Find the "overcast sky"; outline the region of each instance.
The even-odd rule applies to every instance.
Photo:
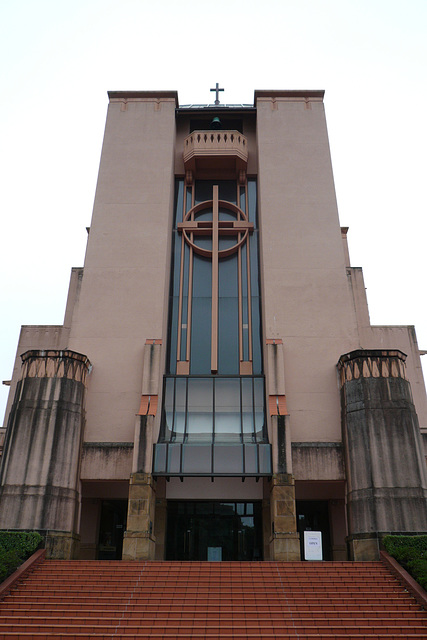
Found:
[[[325,89],[325,103],[341,226],[347,226],[352,266],[363,266],[372,324],[415,324],[420,348],[427,349],[427,310],[425,286],[427,103],[426,75],[427,51],[427,0],[218,0],[209,3],[202,0],[147,0],[3,0],[0,6],[1,111],[0,115],[1,251],[0,379],[10,379],[21,324],[62,324],[71,267],[83,265],[87,227],[90,223],[107,107],[107,90],[177,89],[181,104],[211,102],[210,88],[218,81],[225,90],[220,97],[224,103],[252,103],[254,89]],[[0,423],[4,412],[8,387],[1,386]]]

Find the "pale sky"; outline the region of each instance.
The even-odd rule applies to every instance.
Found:
[[[108,101],[107,90],[177,89],[181,104],[212,102],[209,90],[217,82],[226,89],[219,98],[226,103],[252,103],[254,89],[325,89],[325,104],[341,225],[350,227],[348,236],[352,266],[363,266],[372,324],[415,324],[420,349],[427,349],[426,259],[425,255],[426,219],[427,118],[426,114],[427,0],[219,0],[215,2],[163,0],[159,2],[140,0],[4,0],[0,4],[1,111],[0,115],[1,251],[0,380],[10,379],[21,324],[62,324],[71,266],[83,266],[87,227],[90,223]],[[2,421],[8,388],[0,386],[0,417]]]

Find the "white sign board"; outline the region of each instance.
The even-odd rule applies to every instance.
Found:
[[[207,550],[208,551],[207,556],[207,560],[210,561],[222,561],[222,547],[208,547]]]
[[[323,560],[322,549],[322,533],[319,531],[304,531],[304,560]]]

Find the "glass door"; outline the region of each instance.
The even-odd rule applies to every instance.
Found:
[[[187,502],[169,501],[168,507],[166,560],[208,561],[245,561],[262,560],[262,527],[261,502]]]

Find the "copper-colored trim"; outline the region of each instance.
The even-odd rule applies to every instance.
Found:
[[[184,238],[183,236],[181,247],[180,278],[179,290],[178,313],[178,325],[177,348],[177,368],[180,361],[181,361],[181,352],[182,330],[182,317],[183,295],[184,266],[185,262],[185,249]],[[184,180],[183,193],[182,220],[184,220],[186,216],[187,200],[187,182]],[[188,337],[188,330],[187,332],[187,339]],[[186,346],[186,352],[187,350],[187,344]]]
[[[238,316],[239,338],[239,360],[243,360],[244,355],[243,338],[243,314],[242,291],[242,273],[241,252],[241,248],[239,248],[238,253],[238,310]]]
[[[252,375],[253,370],[251,361],[240,361],[239,371],[240,375]]]
[[[243,320],[242,297],[242,274],[241,253],[241,249],[239,246],[238,253],[238,260],[237,264],[238,272],[238,322],[239,344],[239,360],[242,361],[243,359]]]
[[[178,375],[189,375],[189,361],[179,361],[177,362],[176,373]]]
[[[213,185],[213,199],[212,203],[213,207],[212,222],[212,305],[211,336],[211,373],[217,373],[218,369],[218,274],[219,248],[218,244],[219,238],[219,212],[218,185]]]
[[[286,401],[286,396],[284,395],[278,395],[277,398],[278,411],[279,415],[288,415],[288,413]]]
[[[250,247],[248,241],[247,246],[247,250],[246,254],[247,258],[247,289],[248,311],[248,351],[249,361],[253,361],[252,329],[252,322],[251,299],[251,283],[250,260]],[[249,212],[248,192],[246,187],[245,191],[246,211]]]
[[[192,307],[192,298],[193,276],[194,259],[193,254],[193,249],[190,245],[189,262],[188,292],[187,313],[187,332],[186,355],[186,360],[190,362],[191,340],[191,329]],[[194,203],[194,185],[192,185],[191,205],[191,209],[193,209]],[[193,241],[193,233],[191,233],[191,241]]]
[[[238,323],[239,345],[239,361],[241,362],[243,359],[243,320],[242,297],[242,275],[241,252],[241,248],[239,245],[238,252],[237,264],[238,274]],[[236,199],[240,206],[240,186],[238,183],[236,186]],[[237,221],[240,222],[240,210],[237,215],[238,217]],[[238,241],[242,240],[240,232],[238,235]]]
[[[243,233],[238,242],[230,248],[218,251],[219,258],[227,257],[237,251],[239,247],[243,245],[247,238],[249,233],[253,233],[253,224],[249,222],[245,213],[238,206],[226,201],[218,200],[216,206],[226,208],[236,214],[237,221],[218,221],[218,232],[221,235],[240,235],[242,231]],[[206,257],[212,257],[213,249],[209,250],[198,246],[188,235],[189,231],[194,235],[209,236],[213,233],[212,224],[208,221],[194,222],[194,216],[200,211],[214,206],[214,200],[201,202],[187,212],[182,223],[178,223],[177,228],[179,232],[183,234],[187,243],[191,246],[196,254]]]
[[[155,416],[157,412],[158,404],[158,395],[147,395],[145,394],[141,396],[141,401],[139,411],[137,415],[148,415]]]
[[[268,398],[269,414],[270,416],[277,415],[277,407],[276,396],[271,394]]]
[[[178,313],[178,321],[177,350],[177,361],[180,361],[181,355],[181,345],[182,323],[182,313],[183,291],[184,267],[184,256],[185,244],[184,237],[182,237],[181,250],[180,278],[179,290]]]
[[[248,321],[248,359],[244,362],[243,301],[243,269],[241,248],[255,228],[248,218],[248,197],[247,188],[245,184],[245,204],[246,212],[236,205],[227,201],[219,200],[219,185],[213,185],[213,199],[194,205],[194,184],[191,189],[191,207],[187,212],[187,192],[189,185],[184,182],[183,222],[177,224],[178,232],[182,234],[178,315],[177,364],[177,374],[188,375],[191,347],[192,292],[194,268],[194,254],[210,258],[212,262],[211,352],[211,373],[217,373],[218,369],[219,260],[237,252],[238,284],[238,319],[240,371],[247,375],[252,373],[253,348],[252,343],[250,254],[249,242],[247,244],[246,263],[245,267],[247,272]],[[185,241],[189,246],[189,258],[187,312],[186,361],[181,361],[184,274],[185,268]],[[237,236],[237,242],[230,248],[219,250],[219,238],[219,236]],[[212,236],[212,247],[209,251],[195,244],[194,239],[199,236]],[[212,207],[212,221],[195,221],[196,213]],[[236,216],[236,220],[219,220],[219,207],[231,210]],[[240,204],[240,188],[237,184],[237,195]]]
[[[191,330],[192,304],[192,294],[193,272],[193,252],[192,247],[190,247],[189,260],[188,290],[187,307],[187,325],[186,356],[186,360],[190,360]]]
[[[284,415],[289,415],[287,410],[286,397],[285,395],[277,395],[273,394],[275,395],[270,395],[268,399],[269,411],[270,416],[277,415],[286,416]]]
[[[142,395],[141,398],[140,407],[137,415],[147,415],[148,408],[149,404],[149,396],[147,395]]]
[[[266,344],[283,344],[283,340],[279,338],[275,338],[271,339],[266,339]]]

